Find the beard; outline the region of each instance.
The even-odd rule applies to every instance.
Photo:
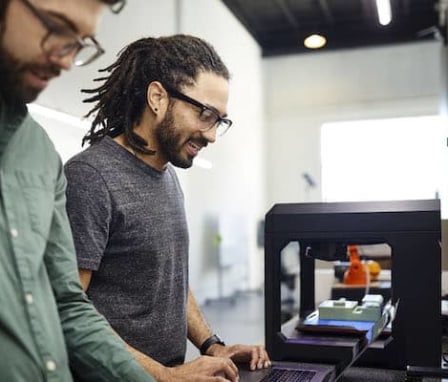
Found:
[[[13,57],[1,44],[4,31],[1,32],[0,39],[0,98],[8,105],[19,106],[34,101],[38,96],[42,90],[33,87],[26,83],[24,77],[26,72],[30,70],[36,72],[45,72],[50,74],[53,76],[58,76],[60,71],[55,65],[51,64],[44,65],[40,64],[25,63]]]
[[[181,134],[176,131],[174,116],[171,107],[169,107],[163,120],[157,127],[155,133],[159,143],[160,149],[167,158],[170,163],[177,167],[186,169],[192,166],[194,157],[190,156],[185,157],[181,156],[182,140]],[[196,141],[201,140],[202,145],[205,147],[208,143],[204,138],[196,138]]]
[[[7,105],[14,105],[25,104],[26,102],[30,102],[36,98],[38,94],[37,92],[32,93],[28,90],[25,90],[21,80],[23,71],[20,66],[19,62],[11,57],[4,49],[1,45],[0,48],[0,77],[2,80],[0,84],[0,96]]]

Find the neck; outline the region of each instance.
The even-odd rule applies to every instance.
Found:
[[[137,158],[145,163],[150,166],[160,171],[164,170],[167,166],[167,161],[162,161],[158,158],[157,151],[154,155],[143,153],[140,151],[136,150],[129,144],[123,133],[118,136],[112,139],[124,148]]]

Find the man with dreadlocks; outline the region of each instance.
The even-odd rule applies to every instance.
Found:
[[[73,381],[72,371],[81,381],[103,382],[142,381],[155,381],[138,363],[104,318],[100,316],[83,291],[79,278],[73,241],[65,208],[65,179],[61,161],[48,137],[40,126],[29,116],[26,104],[33,101],[52,79],[75,64],[88,64],[104,51],[93,36],[104,3],[111,5],[116,13],[125,1],[109,0],[0,0],[0,7],[0,232],[0,382],[42,382],[47,381],[68,382]]]
[[[65,169],[68,180],[67,207],[74,236],[82,284],[96,307],[109,321],[118,334],[125,340],[143,366],[159,381],[236,381],[239,373],[233,361],[248,362],[252,370],[269,367],[270,360],[263,346],[236,345],[227,346],[209,328],[188,285],[188,237],[183,194],[173,167],[189,168],[199,151],[215,141],[217,134],[228,129],[232,122],[226,117],[229,72],[212,46],[201,39],[186,35],[176,36],[140,39],[124,49],[116,62],[104,70],[109,73],[100,87],[87,91],[92,95],[87,101],[96,103],[90,114],[96,114],[91,129],[85,138],[91,146],[67,162]],[[184,364],[187,338],[198,348],[203,356]]]

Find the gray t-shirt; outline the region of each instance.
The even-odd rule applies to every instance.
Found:
[[[88,293],[89,298],[125,341],[135,348],[167,366],[173,366],[184,362],[187,336],[186,306],[188,290],[188,234],[183,195],[176,173],[170,164],[165,171],[155,170],[134,156],[110,138],[106,137],[101,141],[93,145],[67,162],[65,169],[68,181],[67,196],[67,209],[74,237],[79,267],[93,271]]]

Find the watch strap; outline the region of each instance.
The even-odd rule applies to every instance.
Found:
[[[214,334],[211,336],[203,342],[199,349],[201,354],[202,355],[206,355],[207,350],[213,345],[216,344],[218,344],[222,346],[225,346],[225,344],[222,340],[217,334]]]

